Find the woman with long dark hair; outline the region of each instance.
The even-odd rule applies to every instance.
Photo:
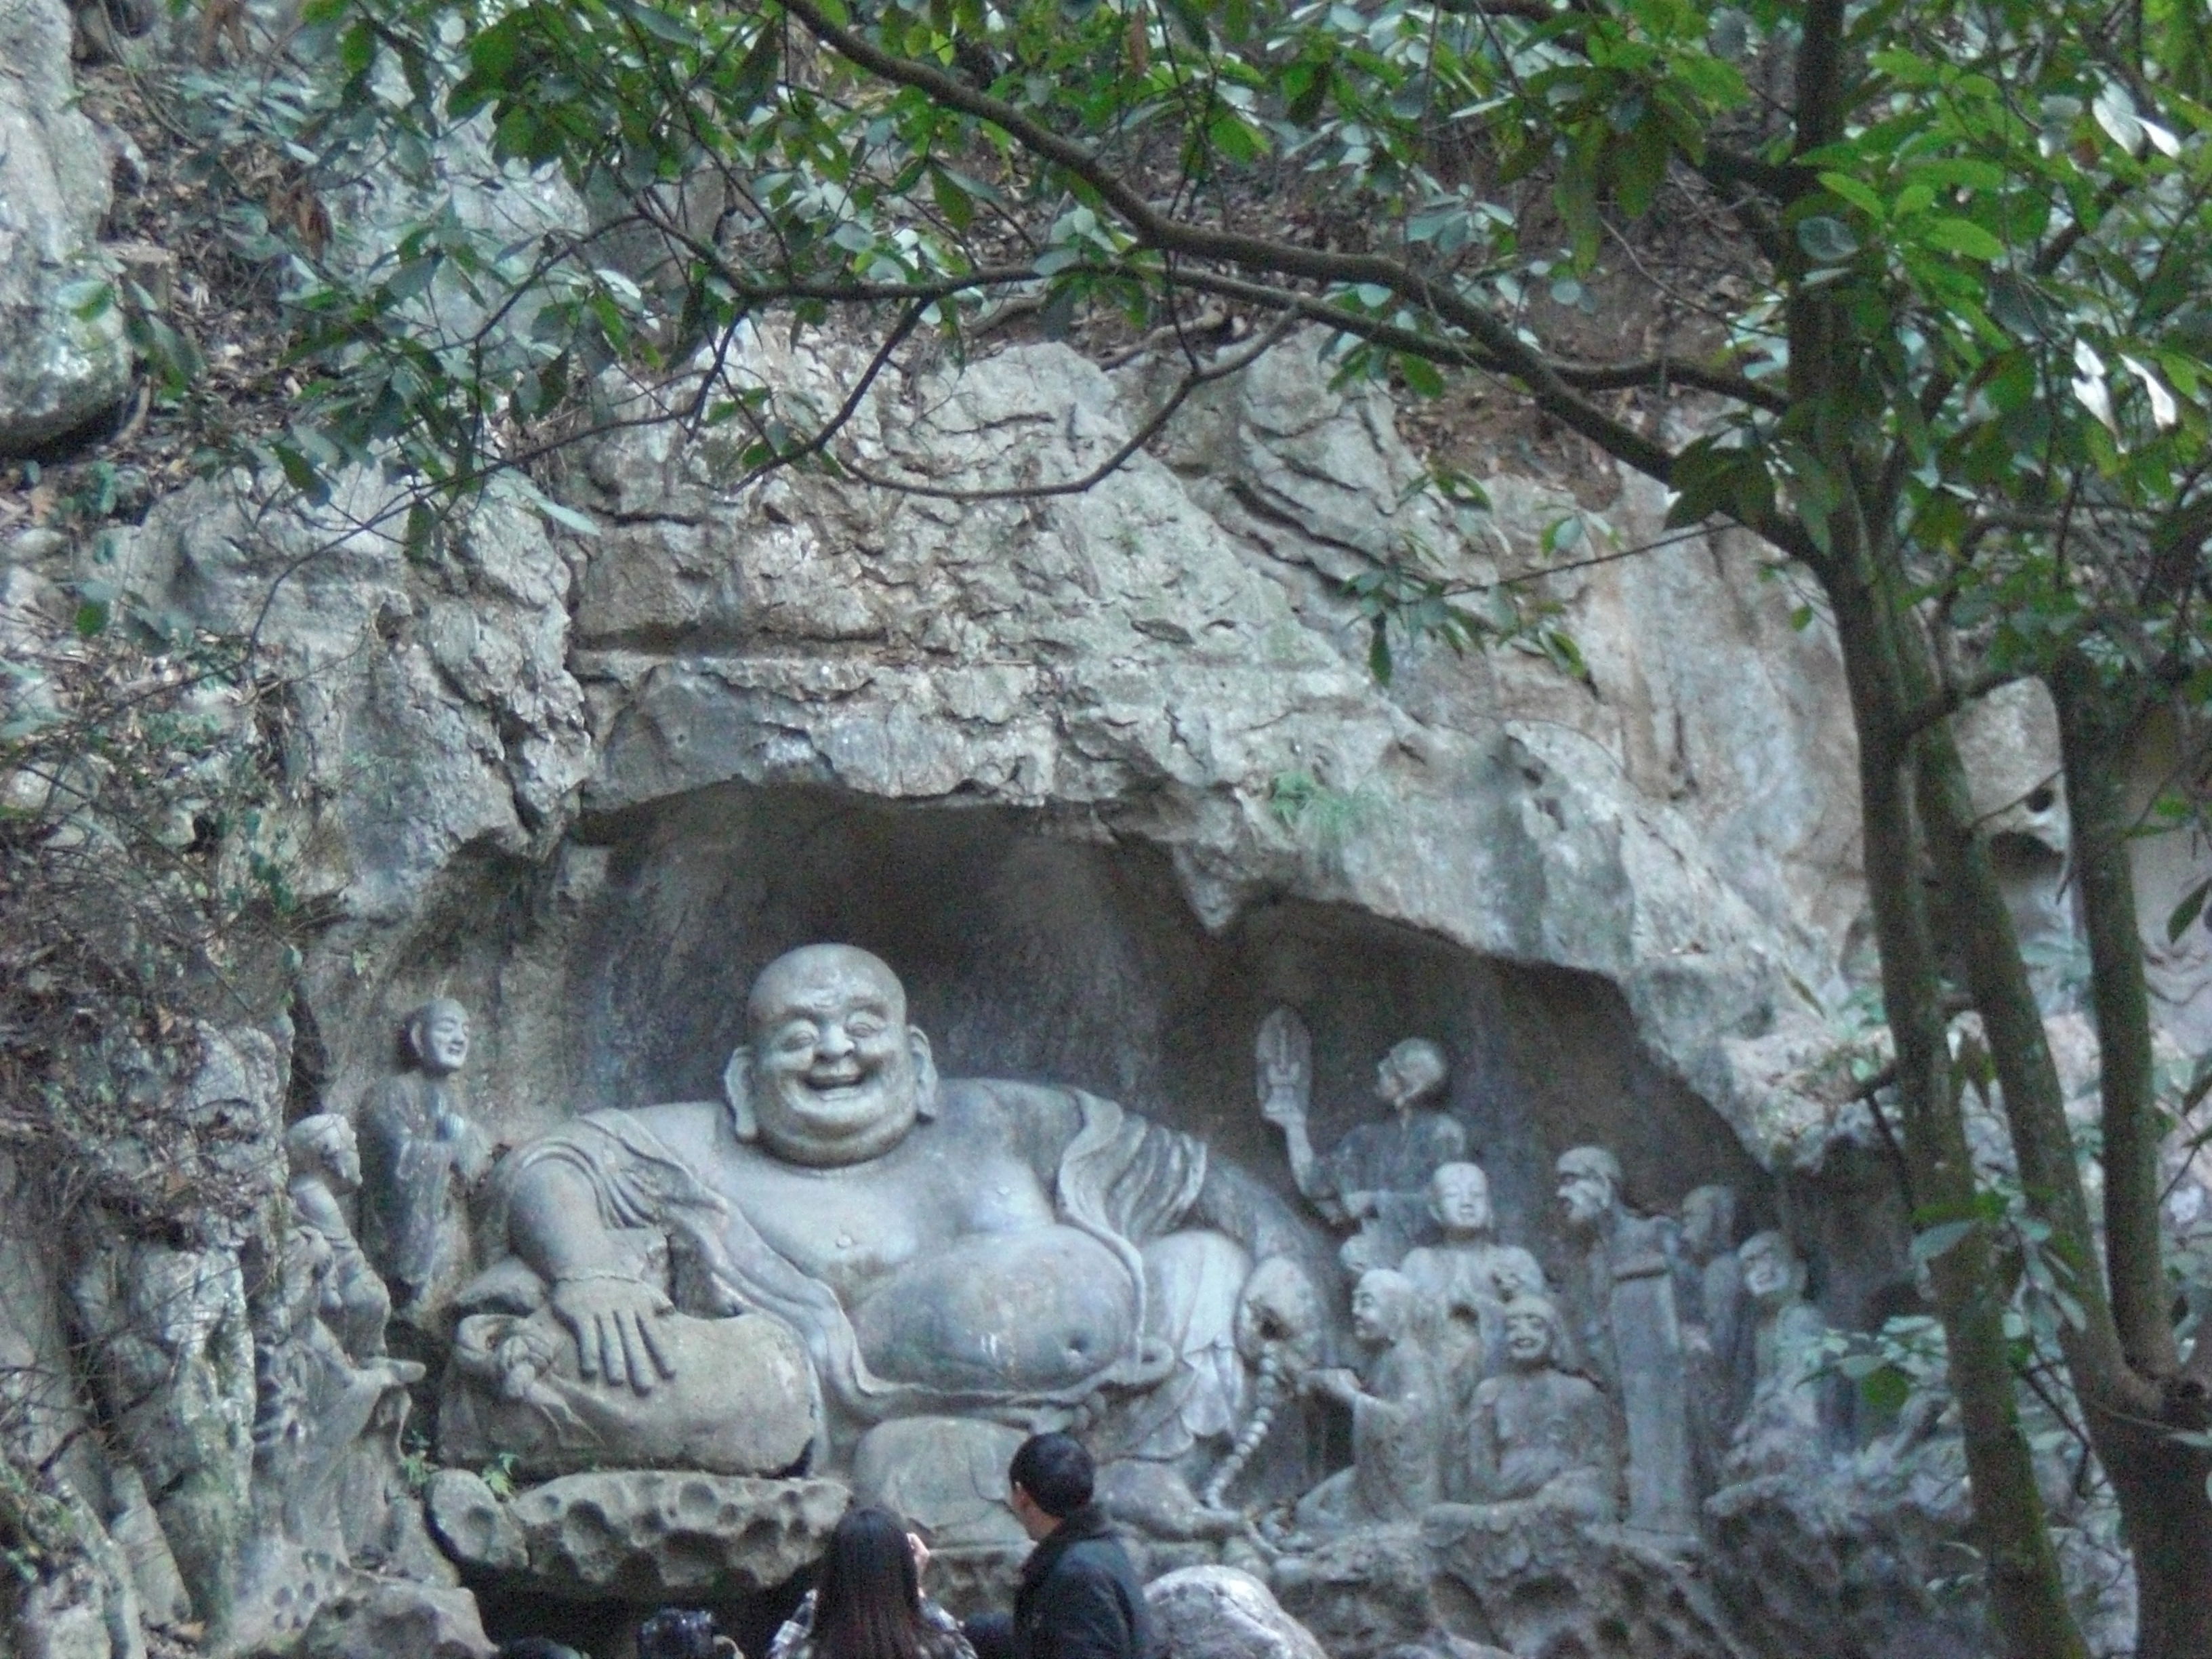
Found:
[[[816,1571],[814,1587],[772,1640],[769,1659],[976,1659],[955,1619],[920,1591],[920,1578],[928,1552],[892,1513],[877,1507],[850,1510],[837,1524]]]

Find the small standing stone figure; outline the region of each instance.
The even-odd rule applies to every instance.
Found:
[[[1673,1261],[1677,1253],[1670,1220],[1632,1214],[1621,1201],[1622,1173],[1617,1158],[1605,1147],[1572,1148],[1557,1160],[1558,1195],[1566,1228],[1586,1249],[1583,1302],[1589,1352],[1620,1404],[1626,1428],[1629,1524],[1651,1531],[1681,1536],[1697,1530],[1697,1498],[1683,1334],[1677,1308]]]
[[[1497,1242],[1486,1174],[1475,1163],[1458,1162],[1444,1164],[1431,1176],[1429,1209],[1444,1237],[1440,1243],[1416,1248],[1405,1257],[1401,1269],[1428,1304],[1434,1345],[1456,1418],[1481,1378],[1496,1373],[1505,1363],[1502,1309],[1513,1295],[1543,1289],[1542,1270],[1528,1250]]]
[[[1817,1310],[1804,1299],[1806,1268],[1785,1236],[1775,1231],[1755,1234],[1738,1252],[1746,1295],[1754,1313],[1755,1373],[1750,1403],[1732,1438],[1723,1472],[1733,1480],[1787,1472],[1821,1458],[1826,1450],[1820,1386],[1826,1325]]]
[[[1336,1400],[1352,1409],[1353,1462],[1309,1492],[1296,1505],[1295,1522],[1304,1532],[1324,1533],[1357,1525],[1415,1518],[1438,1498],[1443,1396],[1430,1356],[1418,1332],[1419,1297],[1411,1282],[1394,1269],[1371,1269],[1361,1275],[1352,1304],[1353,1332],[1363,1344],[1377,1351],[1364,1380],[1346,1369],[1309,1370],[1301,1382],[1305,1392]]]
[[[1466,1483],[1468,1491],[1486,1509],[1480,1519],[1491,1526],[1538,1509],[1557,1511],[1583,1520],[1610,1520],[1615,1512],[1615,1479],[1611,1418],[1602,1396],[1590,1381],[1561,1369],[1561,1329],[1554,1304],[1541,1297],[1522,1297],[1504,1307],[1506,1370],[1480,1383],[1474,1392],[1468,1427]]]
[[[1753,1374],[1752,1322],[1747,1315],[1741,1267],[1736,1250],[1737,1200],[1732,1188],[1717,1184],[1694,1188],[1681,1201],[1680,1255],[1675,1261],[1677,1301],[1683,1325],[1694,1445],[1700,1492],[1717,1488],[1732,1430],[1748,1404]]]
[[[1310,1034],[1292,1010],[1279,1008],[1262,1024],[1257,1044],[1261,1115],[1285,1133],[1287,1153],[1297,1188],[1334,1226],[1358,1230],[1342,1248],[1341,1259],[1349,1271],[1396,1267],[1429,1228],[1428,1185],[1437,1167],[1466,1159],[1468,1146],[1465,1127],[1443,1108],[1450,1068],[1441,1046],[1425,1038],[1409,1038],[1394,1046],[1377,1066],[1376,1095],[1392,1115],[1383,1121],[1357,1125],[1325,1155],[1316,1153],[1308,1131],[1312,1076]]]
[[[354,1127],[342,1115],[324,1112],[301,1119],[287,1130],[285,1144],[290,1171],[288,1191],[300,1222],[328,1245],[329,1261],[321,1279],[320,1318],[338,1337],[347,1358],[357,1364],[384,1355],[391,1300],[386,1286],[372,1268],[346,1220],[341,1200],[362,1185],[362,1165]]]
[[[465,1196],[489,1166],[489,1149],[483,1134],[460,1110],[455,1079],[471,1049],[468,1015],[459,1003],[441,997],[425,1003],[408,1018],[402,1033],[408,1068],[375,1086],[362,1106],[360,1126],[365,1173],[362,1207],[362,1243],[392,1293],[396,1318],[417,1329],[432,1330],[470,1264]]]

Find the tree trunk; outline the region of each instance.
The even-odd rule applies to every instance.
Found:
[[[2118,1376],[2076,1379],[2092,1438],[2114,1487],[2137,1573],[2139,1659],[2197,1659],[2212,1654],[2212,1459],[2204,1448],[2174,1438],[2175,1431],[2203,1433],[2207,1422],[2203,1365],[2184,1371],[2174,1333],[2160,1233],[2161,1123],[2154,1079],[2150,1010],[2129,851],[2131,826],[2121,771],[2142,688],[2108,685],[2087,658],[2070,653],[2049,678],[2058,714],[2076,883],[2092,965],[2092,1002],[2100,1047],[2106,1273],[2123,1365]],[[2199,1339],[2204,1361],[2212,1364],[2212,1346]]]
[[[2004,1326],[2005,1301],[1994,1283],[1990,1230],[1979,1213],[1962,1111],[1952,1075],[1938,958],[1921,878],[1926,863],[1900,737],[1904,702],[1899,654],[1903,626],[1864,567],[1822,572],[1833,607],[1858,731],[1866,869],[1881,958],[1886,1012],[1894,1040],[1916,1227],[1967,1220],[1969,1231],[1931,1263],[1953,1391],[1960,1406],[1976,1540],[1984,1557],[1990,1615],[2007,1659],[2087,1659],[2087,1650],[2066,1599],[2018,1408]]]

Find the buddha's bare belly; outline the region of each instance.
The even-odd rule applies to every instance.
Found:
[[[1098,1240],[1056,1224],[1015,1231],[971,1235],[902,1267],[873,1288],[852,1316],[862,1355],[879,1376],[951,1389],[1028,1393],[1080,1382],[1133,1348],[1136,1334],[1135,1291],[1120,1260]]]

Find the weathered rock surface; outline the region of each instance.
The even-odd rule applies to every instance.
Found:
[[[1328,1659],[1323,1650],[1310,1632],[1284,1612],[1265,1584],[1250,1574],[1228,1566],[1200,1566],[1170,1572],[1146,1585],[1146,1598],[1167,1650],[1180,1659]]]
[[[808,1480],[781,1481],[650,1471],[605,1471],[565,1477],[521,1492],[505,1507],[521,1538],[528,1565],[518,1573],[541,1594],[573,1599],[612,1597],[647,1603],[730,1599],[775,1587],[815,1560],[849,1499],[848,1489],[836,1482]],[[480,1522],[462,1533],[498,1548],[514,1534]],[[464,1565],[492,1566],[463,1557]]]
[[[327,1601],[308,1627],[300,1649],[304,1659],[488,1659],[496,1650],[484,1633],[473,1596],[466,1590],[364,1578]]]
[[[519,1523],[483,1478],[471,1470],[447,1468],[438,1470],[425,1490],[426,1518],[436,1540],[457,1563],[496,1575],[524,1571],[529,1565],[528,1543]]]
[[[70,64],[70,13],[61,0],[0,0],[0,456],[21,451],[78,428],[117,403],[128,387],[131,362],[115,308],[91,319],[80,316],[62,293],[69,283],[101,274],[92,245],[110,201],[108,162],[90,122],[76,108]]]

